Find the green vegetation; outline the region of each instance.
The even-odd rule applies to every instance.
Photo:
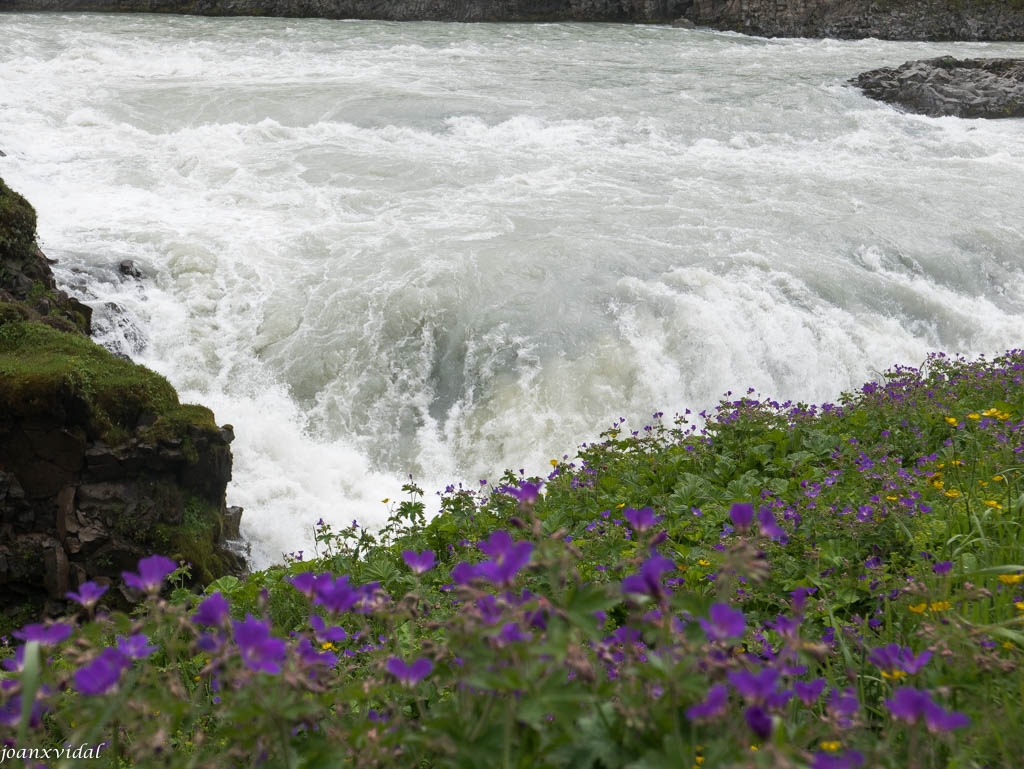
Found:
[[[0,325],[0,410],[23,417],[42,417],[65,414],[85,426],[90,437],[118,443],[133,433],[141,416],[148,415],[155,419],[151,429],[155,438],[181,436],[185,426],[194,425],[206,431],[217,431],[212,412],[200,406],[179,404],[176,392],[166,379],[146,368],[117,357],[85,337],[62,332],[37,322],[9,321]]]
[[[105,765],[149,767],[523,767],[622,769],[750,767],[925,769],[1012,766],[1024,752],[1024,399],[1024,351],[972,361],[932,356],[921,370],[899,367],[832,404],[812,406],[730,395],[698,430],[685,415],[630,431],[621,421],[574,457],[555,460],[546,480],[507,473],[499,481],[447,488],[430,520],[420,490],[411,481],[381,531],[316,524],[314,558],[292,553],[283,564],[242,579],[221,577],[199,598],[183,588],[180,569],[168,598],[157,594],[175,561],[147,558],[130,581],[149,595],[135,615],[95,613],[98,586],[82,586],[83,617],[21,632],[25,645],[10,654],[0,692],[0,723],[21,731],[18,744],[78,745],[107,739]]]

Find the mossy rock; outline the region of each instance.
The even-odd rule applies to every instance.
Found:
[[[21,260],[24,255],[31,253],[35,246],[37,217],[34,209],[28,201],[9,187],[0,178],[0,261],[11,259]]]
[[[60,331],[40,322],[9,320],[0,326],[0,413],[22,419],[63,419],[65,424],[85,427],[88,436],[115,445],[134,435],[143,414],[149,417],[153,439],[186,438],[191,428],[214,434],[218,429],[211,411],[201,406],[180,404],[175,390],[165,378],[147,368],[117,357],[85,337]],[[17,315],[17,311],[0,304],[0,314]]]

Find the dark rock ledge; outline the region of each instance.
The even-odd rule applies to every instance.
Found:
[[[912,61],[895,68],[882,68],[863,73],[850,81],[870,97],[899,107],[907,111],[935,117],[950,116],[965,118],[1003,118],[1024,117],[1024,59],[956,59],[948,56],[933,59]]]
[[[227,541],[238,538],[239,509],[225,506],[225,489],[231,475],[231,426],[219,427],[206,407],[180,403],[173,387],[160,375],[109,352],[88,338],[91,310],[56,287],[47,259],[36,245],[36,214],[31,204],[0,181],[0,629],[25,622],[43,612],[63,612],[65,594],[89,579],[116,587],[103,600],[124,601],[120,572],[134,569],[140,557],[156,552],[191,563],[192,581],[202,584],[226,574],[242,574],[245,560],[228,548]]]

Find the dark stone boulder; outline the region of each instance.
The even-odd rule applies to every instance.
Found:
[[[933,59],[912,61],[895,68],[882,68],[863,73],[849,81],[871,98],[891,104],[910,112],[936,117],[951,116],[966,118],[1003,118],[1024,117],[1024,59],[956,59],[948,56]]]

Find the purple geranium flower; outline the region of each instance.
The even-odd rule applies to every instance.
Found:
[[[256,619],[248,613],[244,622],[233,621],[235,641],[239,648],[243,661],[249,669],[255,672],[261,671],[273,674],[280,673],[286,650],[286,644],[283,640],[271,636],[269,625],[265,622]]]
[[[120,650],[111,647],[105,649],[93,660],[75,672],[74,677],[76,687],[83,694],[91,696],[103,694],[112,689],[117,683],[123,670],[130,666],[130,661]]]
[[[762,507],[758,514],[758,522],[761,535],[776,541],[782,540],[786,537],[785,532],[776,522],[773,513],[769,507]]]
[[[309,619],[311,626],[318,641],[322,643],[331,643],[343,641],[347,639],[348,635],[344,628],[337,626],[328,627],[323,619],[318,615],[311,615]]]
[[[478,548],[490,557],[490,560],[477,564],[474,568],[474,576],[482,578],[500,585],[509,585],[521,569],[529,563],[534,545],[527,541],[513,541],[507,531],[500,530],[492,533],[486,541],[478,544]]]
[[[863,765],[865,760],[862,754],[855,750],[849,750],[842,753],[836,753],[818,752],[814,754],[811,769],[857,769]]]
[[[429,549],[420,553],[409,550],[405,550],[402,554],[403,559],[413,573],[419,575],[431,570],[435,564],[435,553]]]
[[[165,578],[177,568],[177,563],[169,558],[159,555],[153,555],[138,561],[138,573],[122,572],[126,585],[147,593],[158,593]]]
[[[149,656],[157,650],[157,646],[149,645],[149,639],[144,633],[138,633],[128,637],[117,636],[117,650],[128,659],[143,659]]]
[[[729,681],[740,695],[749,702],[762,702],[775,692],[779,674],[777,670],[766,668],[755,673],[745,670],[731,671],[727,673]]]
[[[803,703],[809,707],[817,701],[821,694],[825,686],[825,681],[822,677],[809,682],[793,681],[793,690],[795,694]]]
[[[192,616],[193,621],[198,624],[209,626],[218,626],[222,624],[227,617],[230,608],[228,600],[218,591],[213,593],[201,602]]]
[[[54,645],[64,640],[71,635],[73,629],[70,625],[62,623],[55,623],[47,625],[36,623],[27,625],[20,630],[13,633],[14,637],[27,642],[35,641],[43,645]]]
[[[95,606],[99,599],[109,588],[105,586],[100,586],[90,580],[80,585],[78,592],[67,592],[66,597],[78,603],[86,609],[90,609]]]
[[[891,699],[886,699],[885,704],[894,718],[914,723],[923,718],[930,732],[941,732],[964,727],[970,724],[969,718],[961,713],[946,710],[934,702],[928,692],[910,687],[900,687],[895,690]]]
[[[910,648],[902,647],[897,644],[889,644],[889,645],[872,649],[868,656],[868,660],[882,671],[883,675],[887,678],[896,678],[903,677],[899,674],[915,674],[932,658],[932,652],[926,650],[915,656]]]
[[[519,501],[521,505],[533,505],[539,497],[541,487],[543,486],[544,481],[534,482],[521,481],[518,486],[504,485],[498,490],[513,497]]]
[[[772,732],[773,724],[771,716],[759,706],[753,706],[746,709],[745,714],[745,720],[752,731],[762,740],[768,739]]]
[[[641,565],[639,574],[631,575],[624,578],[622,582],[622,589],[623,593],[645,594],[657,599],[662,596],[661,574],[675,569],[675,564],[669,559],[653,551],[651,557]]]
[[[686,714],[687,718],[692,721],[714,718],[725,711],[728,695],[727,686],[718,684],[709,688],[706,698],[702,702],[687,709]]]
[[[296,645],[296,652],[299,658],[308,666],[321,665],[327,667],[334,667],[338,661],[337,655],[332,652],[327,650],[319,651],[314,648],[309,638],[304,638]]]
[[[749,529],[754,517],[754,509],[752,504],[748,503],[737,503],[732,505],[730,512],[730,517],[736,530],[743,532]]]
[[[428,677],[433,669],[433,665],[429,659],[419,658],[409,665],[397,657],[390,657],[385,664],[387,671],[392,675],[404,686],[411,687]]]
[[[717,603],[711,606],[709,610],[709,619],[698,618],[698,621],[702,626],[709,641],[724,640],[730,638],[738,638],[743,636],[745,631],[745,619],[742,610],[730,608],[727,604]]]
[[[623,511],[623,515],[637,533],[642,533],[656,525],[662,520],[661,517],[656,517],[652,508],[648,507],[637,509],[627,507]]]

